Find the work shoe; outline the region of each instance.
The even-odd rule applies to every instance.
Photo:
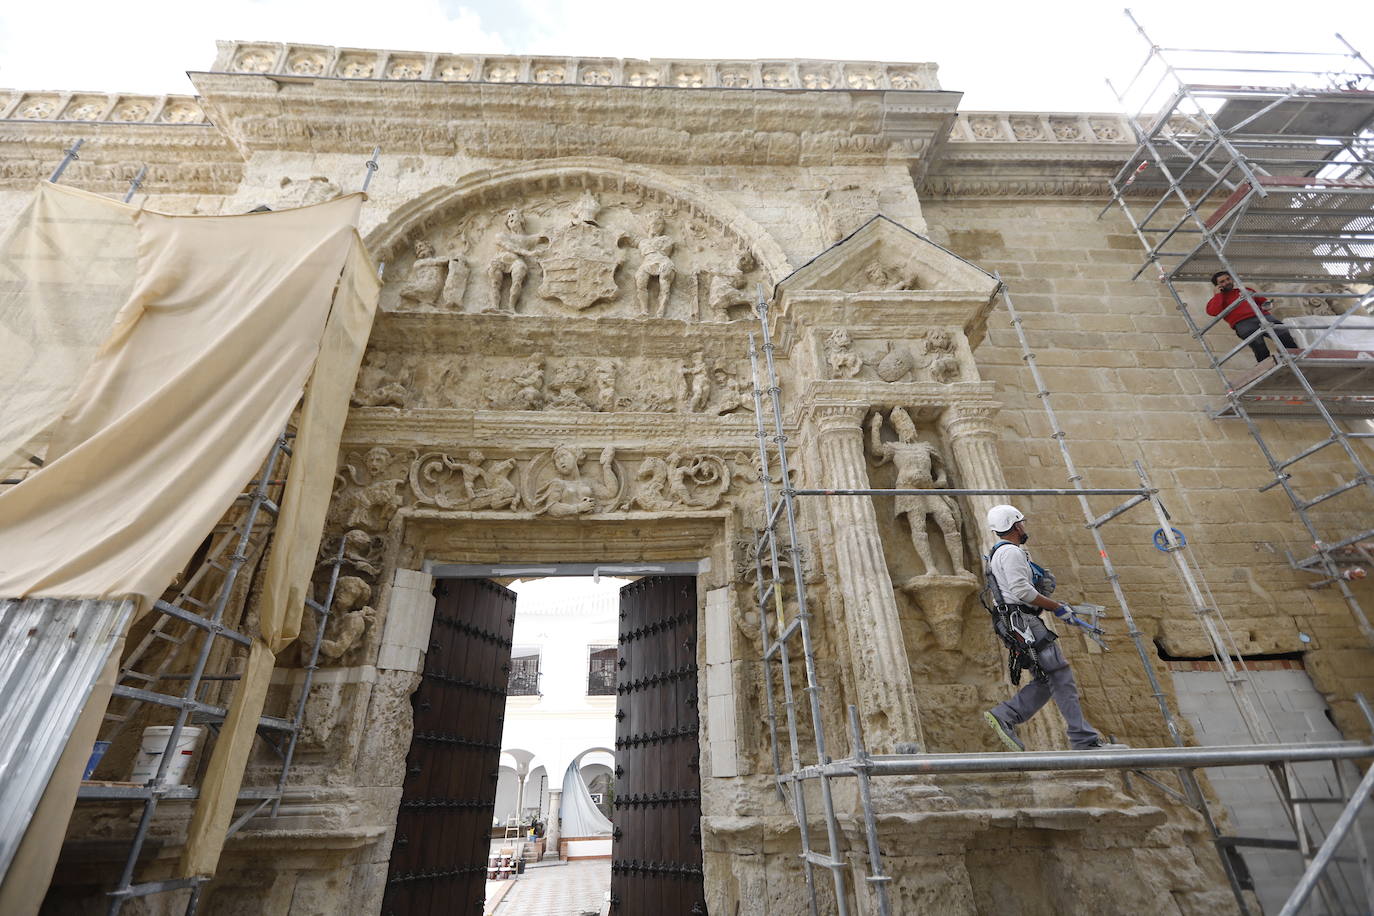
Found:
[[[983,715],[985,720],[1005,745],[1012,750],[1025,751],[1025,746],[1017,735],[1014,727],[1001,721],[992,711],[986,711]]]
[[[1074,750],[1099,751],[1100,750],[1122,750],[1129,749],[1131,745],[1120,742],[1103,741],[1099,739],[1095,744],[1074,748]]]

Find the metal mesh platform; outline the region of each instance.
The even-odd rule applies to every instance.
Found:
[[[1294,361],[1329,412],[1335,417],[1374,418],[1374,351],[1317,350],[1305,357]],[[1276,364],[1272,357],[1248,373],[1232,378],[1232,392],[1249,414],[1271,416],[1312,416],[1319,412],[1295,376],[1286,366]],[[1229,402],[1213,413],[1216,418],[1236,417],[1235,407]]]
[[[1247,182],[1235,191],[1206,219],[1206,227],[1225,239],[1225,251],[1231,267],[1248,281],[1369,282],[1374,276],[1374,181],[1324,182],[1302,177],[1264,177],[1259,178],[1259,189]],[[1212,245],[1198,245],[1196,250],[1184,251],[1183,244],[1195,245],[1196,235],[1178,235],[1171,251],[1160,251],[1173,279],[1183,281],[1207,281],[1215,271],[1225,269]]]

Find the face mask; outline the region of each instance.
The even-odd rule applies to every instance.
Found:
[[[1022,544],[1026,543],[1030,540],[1030,536],[1028,532],[1024,527],[1021,529],[1022,535]]]

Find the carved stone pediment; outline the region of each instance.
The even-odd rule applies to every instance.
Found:
[[[888,292],[893,291],[953,291],[991,295],[997,288],[997,280],[987,272],[943,247],[879,214],[868,220],[861,228],[799,269],[780,284],[790,291]]]

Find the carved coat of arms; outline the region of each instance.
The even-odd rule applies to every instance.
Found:
[[[589,191],[584,193],[574,206],[570,223],[551,233],[547,250],[541,259],[543,278],[539,291],[540,297],[557,300],[577,310],[584,310],[603,300],[615,297],[619,293],[615,275],[621,259],[618,243],[623,234],[596,223],[600,205]]]

